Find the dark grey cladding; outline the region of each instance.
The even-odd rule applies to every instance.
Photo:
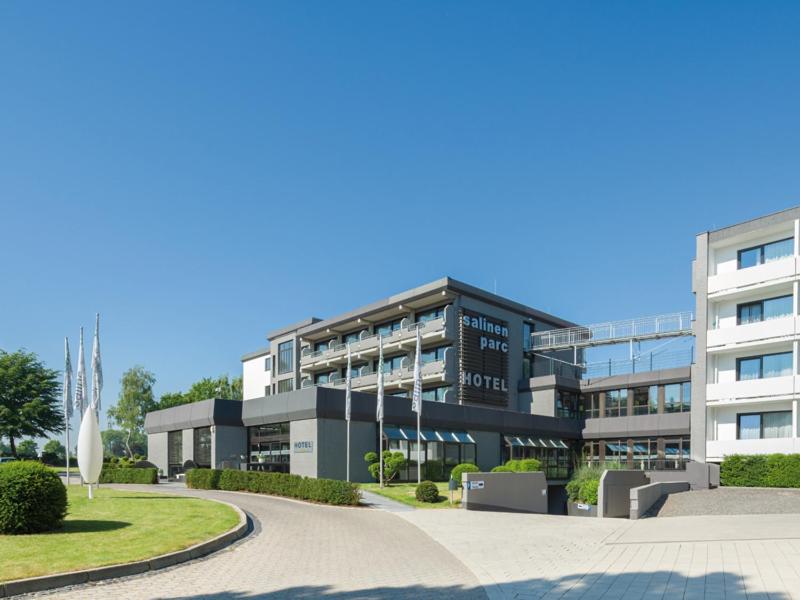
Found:
[[[507,433],[531,434],[572,439],[579,438],[582,421],[558,418],[471,406],[431,402],[423,402],[422,422],[424,427],[433,428],[466,429]],[[313,387],[291,392],[249,400],[243,402],[242,422],[248,426],[270,423],[318,418],[344,419],[345,390],[323,387]],[[390,424],[416,426],[416,414],[411,411],[411,399],[385,396],[384,421]],[[377,397],[373,394],[352,392],[352,419],[358,421],[375,421]]]
[[[689,434],[691,421],[691,412],[656,414],[587,419],[582,434],[583,439],[597,439],[614,438],[623,439],[643,437],[685,436]]]
[[[149,434],[216,425],[242,426],[242,401],[218,399],[209,399],[202,401],[178,406],[148,413],[145,418],[145,431]]]

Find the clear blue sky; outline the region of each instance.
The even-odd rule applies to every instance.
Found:
[[[265,331],[312,315],[325,317],[448,274],[498,293],[576,321],[590,322],[692,308],[690,269],[695,233],[800,203],[800,7],[796,3],[680,2],[391,2],[209,2],[65,3],[0,2],[0,290],[0,348],[35,350],[52,368],[61,368],[63,337],[68,334],[75,350],[79,325],[91,328],[94,311],[102,312],[106,407],[115,401],[122,371],[140,363],[157,374],[157,394],[186,388],[199,377],[240,372],[240,355],[265,345]]]

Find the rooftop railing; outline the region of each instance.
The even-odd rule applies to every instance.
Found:
[[[579,380],[630,374],[690,366],[694,360],[694,348],[666,353],[652,353],[629,359],[600,361],[588,363],[581,365],[575,365],[540,354],[535,355],[537,359],[533,364],[533,377],[553,375]]]

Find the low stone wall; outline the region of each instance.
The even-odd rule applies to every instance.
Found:
[[[641,486],[630,490],[630,519],[634,520],[642,517],[657,502],[664,496],[672,493],[688,491],[691,488],[689,482],[659,482]]]
[[[649,480],[643,471],[633,470],[607,470],[601,477],[598,492],[598,517],[628,517],[630,513],[630,490],[648,484]]]
[[[463,473],[462,478],[463,493],[462,506],[468,510],[481,510],[515,512],[538,513],[546,514],[548,510],[547,482],[543,472],[531,472],[515,473],[499,472],[497,473]]]

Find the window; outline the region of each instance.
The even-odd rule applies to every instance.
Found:
[[[358,341],[361,339],[360,335],[368,329],[362,329],[357,331],[356,331],[345,334],[342,337],[342,343],[347,344]]]
[[[264,396],[270,396],[271,394],[271,390],[269,385],[264,387]]]
[[[277,392],[280,393],[291,392],[293,389],[293,383],[294,383],[292,379],[286,379],[278,381],[277,386]]]
[[[751,413],[737,415],[737,439],[743,440],[750,439],[763,439],[786,438],[792,437],[792,411],[775,411],[773,412]]]
[[[534,324],[525,322],[527,323],[523,323],[523,351],[530,351],[532,346],[532,335],[534,331]]]
[[[785,352],[760,356],[740,358],[736,360],[736,369],[737,381],[786,376],[792,375],[792,352]]]
[[[633,389],[633,414],[637,415],[656,414],[658,410],[658,386],[641,387]]]
[[[584,395],[585,418],[596,418],[600,417],[600,398],[599,393],[595,392]]]
[[[423,365],[433,362],[440,361],[444,360],[445,352],[449,346],[442,346],[430,349],[421,351],[421,361]]]
[[[168,432],[168,462],[170,466],[182,466],[183,462],[182,453],[183,432],[179,430],[177,431],[172,431]]]
[[[267,356],[265,359],[265,371],[270,372],[272,371],[272,356]]]
[[[742,325],[788,316],[792,314],[793,308],[793,300],[792,295],[788,295],[769,299],[746,303],[737,305],[737,324]]]
[[[556,416],[564,418],[576,418],[578,411],[579,395],[570,391],[556,390]]]
[[[445,395],[448,390],[451,389],[451,386],[442,386],[428,389],[422,391],[422,399],[428,401],[441,402],[445,402]]]
[[[327,373],[321,373],[315,374],[314,379],[314,383],[318,385],[323,384],[332,383],[334,380],[336,375],[336,371],[332,371]]]
[[[681,384],[670,384],[664,386],[664,413],[672,413],[681,412]]]
[[[194,461],[200,468],[211,468],[211,432],[210,427],[202,427],[194,429]]]
[[[386,394],[391,396],[403,398],[408,398],[409,394],[407,390],[396,390],[392,391],[387,391]]]
[[[374,329],[375,335],[387,336],[391,335],[395,331],[399,330],[401,326],[402,319],[395,319],[387,322],[375,325]]]
[[[738,251],[738,268],[740,269],[752,267],[790,256],[794,253],[794,242],[793,238],[785,239],[745,249]]]
[[[683,412],[689,411],[691,407],[691,382],[685,382],[680,385],[682,385],[682,408]]]
[[[362,376],[362,368],[367,366],[367,363],[359,363],[357,364],[351,364],[350,374],[351,378],[356,378]],[[343,379],[347,377],[347,367],[343,367],[341,371]]]
[[[314,351],[316,352],[329,350],[335,342],[335,338],[320,342],[316,342],[314,345]]]
[[[400,354],[394,356],[388,357],[384,356],[384,373],[387,374],[400,369],[402,365],[402,360],[407,354]],[[373,369],[376,373],[378,369],[378,360],[373,360]]]
[[[292,340],[278,344],[278,374],[282,374],[290,372],[293,370],[294,360],[293,362],[294,354],[294,341]]]
[[[608,417],[627,416],[627,407],[628,389],[622,389],[620,390],[610,390],[606,391],[605,410],[605,416]]]
[[[441,306],[436,308],[416,313],[416,318],[417,322],[422,323],[432,320],[444,317],[445,306]]]

